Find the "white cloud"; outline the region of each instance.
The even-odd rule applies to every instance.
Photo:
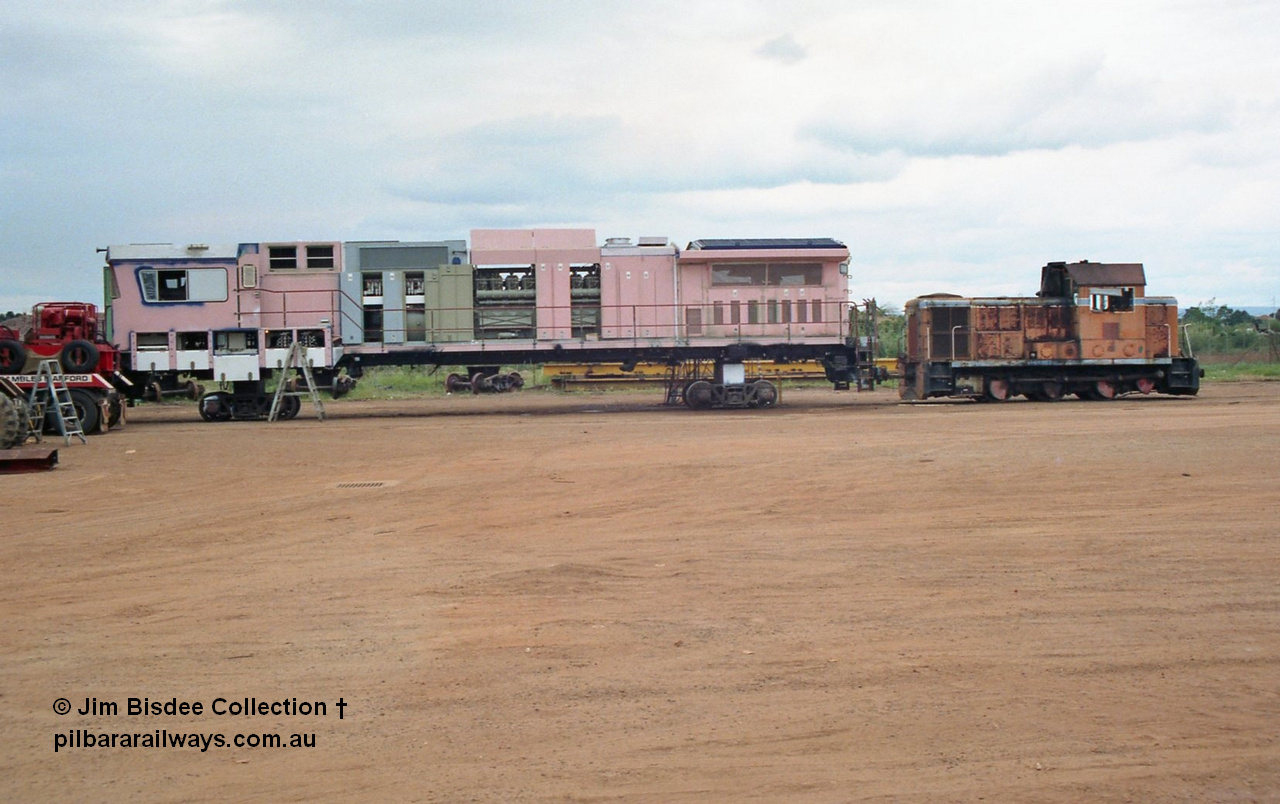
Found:
[[[1032,4],[1002,0],[981,4],[753,0],[631,3],[388,0],[377,3],[194,0],[42,3],[23,0],[0,21],[0,308],[62,292],[90,300],[101,294],[94,246],[141,240],[228,241],[301,237],[462,237],[472,226],[591,225],[604,234],[666,234],[679,241],[708,236],[832,236],[847,240],[855,256],[856,294],[898,303],[921,291],[1020,292],[1032,287],[1045,260],[1081,258],[1145,261],[1154,291],[1261,305],[1280,293],[1280,240],[1277,229],[1280,56],[1272,44],[1280,13],[1274,4],[1238,2]]]

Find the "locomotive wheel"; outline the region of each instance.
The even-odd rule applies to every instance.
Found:
[[[90,373],[96,369],[99,359],[99,352],[97,347],[91,342],[84,340],[73,340],[64,347],[59,357],[60,364],[67,373]]]
[[[197,400],[204,394],[204,387],[194,380],[188,380],[185,386],[187,397],[192,400]]]
[[[1118,390],[1115,384],[1107,380],[1100,380],[1095,383],[1092,395],[1095,400],[1106,401],[1114,399],[1117,395]]]
[[[473,395],[478,395],[484,388],[485,382],[485,377],[483,373],[478,372],[473,374],[470,381],[470,387]]]
[[[511,388],[518,390],[522,388],[524,384],[524,380],[522,376],[519,372],[511,372],[508,376]]]
[[[1064,388],[1062,383],[1057,381],[1043,381],[1027,392],[1028,398],[1034,401],[1045,402],[1060,401],[1064,395]]]
[[[755,398],[755,405],[759,407],[766,408],[775,406],[778,401],[778,392],[776,387],[770,382],[766,380],[758,380],[753,383]]]
[[[685,403],[692,410],[703,410],[708,409],[712,406],[714,398],[714,389],[711,383],[705,380],[696,380],[686,386],[684,394]]]
[[[230,402],[231,398],[229,393],[219,391],[206,394],[198,403],[199,413],[204,421],[219,422],[228,421],[233,417]]]
[[[445,387],[447,393],[454,393],[462,389],[469,382],[462,375],[455,373],[451,373],[446,376]]]
[[[1144,395],[1150,394],[1155,389],[1155,381],[1146,377],[1137,379],[1136,384],[1137,390]]]
[[[8,375],[21,373],[25,366],[27,355],[25,347],[17,340],[7,339],[0,339],[0,374]]]
[[[1008,380],[997,378],[988,378],[985,384],[985,396],[987,400],[998,402],[1006,401],[1010,398],[1011,394],[1010,384]]]

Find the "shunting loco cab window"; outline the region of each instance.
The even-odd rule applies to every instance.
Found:
[[[1127,312],[1133,310],[1134,302],[1134,288],[1118,288],[1114,289],[1093,290],[1090,295],[1090,309],[1095,312]]]

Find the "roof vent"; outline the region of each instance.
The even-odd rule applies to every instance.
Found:
[[[632,245],[630,237],[610,237],[606,239],[605,247],[629,247]]]
[[[209,246],[206,244],[191,244],[187,246],[187,251],[205,251],[209,249]]]
[[[663,247],[669,244],[668,238],[664,237],[639,237],[639,245],[642,247]]]

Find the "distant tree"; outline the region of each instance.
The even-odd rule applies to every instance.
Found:
[[[1187,336],[1198,351],[1226,354],[1237,354],[1253,352],[1269,345],[1268,331],[1271,325],[1243,310],[1237,310],[1210,299],[1184,311],[1181,321],[1186,328]]]
[[[869,300],[874,306],[877,333],[876,356],[881,357],[896,357],[904,347],[905,317],[902,311],[897,309],[890,305],[881,305],[874,300]]]
[[[1254,316],[1243,310],[1234,309],[1226,305],[1217,304],[1214,298],[1184,310],[1183,323],[1212,323],[1222,326],[1231,327],[1244,325],[1253,326],[1256,320]]]

